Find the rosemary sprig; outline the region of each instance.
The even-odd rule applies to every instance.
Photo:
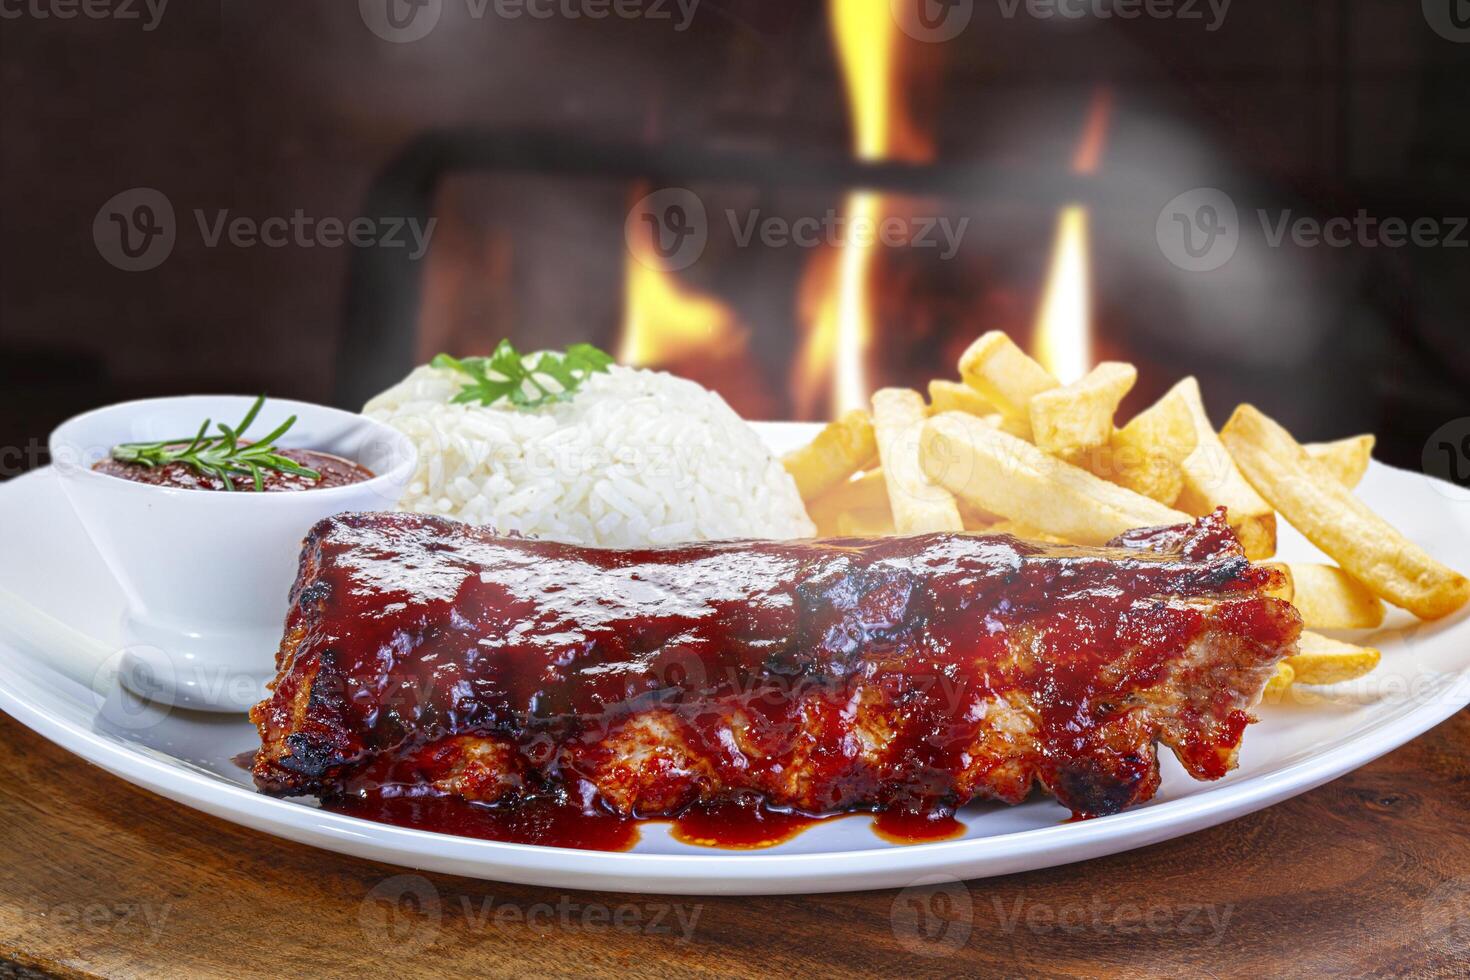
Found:
[[[236,477],[249,477],[256,492],[264,491],[264,471],[272,470],[317,480],[321,480],[321,474],[279,453],[274,443],[296,423],[296,415],[290,417],[264,438],[248,443],[244,442],[244,434],[257,416],[265,401],[263,393],[256,400],[242,421],[233,428],[222,423],[216,425],[219,435],[208,435],[213,420],[205,419],[196,433],[191,437],[119,444],[111,450],[112,457],[121,463],[141,465],[150,468],[181,462],[202,474],[218,479],[227,491],[237,490]]]
[[[431,366],[455,370],[469,377],[470,381],[453,398],[454,404],[476,402],[488,406],[503,398],[518,409],[534,409],[550,403],[569,400],[592,374],[606,372],[614,359],[593,345],[582,343],[570,345],[564,353],[545,352],[538,355],[523,355],[503,338],[489,357],[469,357],[460,359],[441,353],[432,359]],[[542,379],[549,379],[554,385],[549,385]]]

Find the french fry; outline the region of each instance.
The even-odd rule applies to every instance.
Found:
[[[1215,431],[1205,411],[1197,380],[1188,376],[1171,390],[1170,395],[1176,392],[1184,399],[1194,417],[1197,446],[1181,464],[1184,479],[1183,488],[1174,506],[1194,516],[1210,513],[1218,506],[1227,506],[1227,517],[1249,558],[1259,560],[1271,557],[1276,552],[1276,517],[1272,508],[1245,477]]]
[[[1219,435],[1243,473],[1280,514],[1349,574],[1377,595],[1427,620],[1449,615],[1470,600],[1470,579],[1437,561],[1378,516],[1301,447],[1284,428],[1250,405],[1240,405]]]
[[[977,415],[988,415],[996,410],[978,391],[964,383],[941,379],[934,379],[929,382],[928,389],[930,405],[929,410],[930,414],[938,414],[947,411],[961,411]]]
[[[786,455],[782,462],[795,481],[800,495],[804,501],[811,502],[870,464],[876,455],[877,449],[871,417],[865,411],[853,410],[825,426],[809,444]]]
[[[1133,365],[1119,362],[1103,362],[1078,381],[1038,393],[1030,399],[1028,409],[1034,444],[1045,451],[1067,459],[1082,451],[1105,445],[1114,431],[1113,419],[1119,404],[1136,382],[1137,372]]]
[[[853,477],[828,491],[807,505],[808,514],[817,527],[818,536],[835,536],[843,533],[839,528],[840,517],[845,514],[857,515],[857,519],[868,524],[892,524],[885,483],[881,469],[872,469]]]
[[[1285,583],[1279,588],[1267,590],[1267,594],[1289,602],[1293,600],[1295,593],[1295,584],[1292,571],[1292,566],[1283,562],[1263,562],[1263,567],[1271,568],[1281,573]]]
[[[886,509],[882,511],[868,510],[845,512],[837,517],[837,537],[878,537],[895,535],[896,530],[891,513]]]
[[[1331,684],[1354,679],[1370,672],[1377,666],[1381,658],[1381,652],[1375,648],[1357,646],[1304,630],[1299,641],[1299,653],[1285,659],[1294,672],[1293,684]]]
[[[1283,660],[1277,667],[1276,671],[1268,681],[1264,690],[1263,699],[1272,699],[1279,698],[1295,679],[1295,671],[1287,661]]]
[[[1062,538],[1048,534],[1030,525],[1018,521],[1008,520],[1002,520],[987,527],[982,533],[989,534],[1008,534],[1018,538],[1056,544],[1065,544],[1070,543]]]
[[[1371,629],[1381,626],[1384,618],[1383,603],[1370,590],[1336,566],[1313,563],[1288,563],[1294,587],[1293,602],[1302,616],[1305,627],[1313,629]]]
[[[928,411],[919,392],[906,389],[886,388],[873,395],[874,427],[894,526],[898,533],[907,534],[941,531],[963,531],[964,527],[955,499],[947,490],[936,485],[927,478],[920,465],[919,435]],[[963,416],[974,419],[977,425],[989,429],[987,425],[974,416]]]
[[[973,342],[959,360],[959,370],[964,381],[1017,426],[1022,430],[1016,434],[1024,438],[1030,432],[1029,407],[1031,397],[1061,385],[1047,370],[1018,347],[1003,331],[989,331]]]
[[[1177,390],[1168,393],[1112,434],[1105,448],[1085,453],[1079,462],[1095,474],[1169,506],[1174,506],[1182,492],[1184,483],[1182,463],[1196,448],[1198,440],[1194,415],[1187,398]]]
[[[1319,463],[1329,470],[1342,484],[1350,489],[1355,488],[1367,470],[1376,438],[1371,434],[1363,434],[1330,442],[1305,444],[1303,448]]]
[[[1007,519],[1025,522],[1041,532],[1081,544],[1102,544],[1125,531],[1144,526],[1167,525],[1188,522],[1188,516],[1048,455],[1029,443],[993,428],[974,416],[953,412],[931,417],[923,428],[919,456],[926,477],[969,503]]]

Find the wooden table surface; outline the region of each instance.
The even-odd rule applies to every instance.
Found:
[[[692,974],[819,976],[843,974],[1087,976],[1121,970],[1144,975],[1301,976],[1327,973],[1466,976],[1470,970],[1470,710],[1394,753],[1318,790],[1220,827],[1134,852],[1049,870],[929,889],[765,898],[685,898],[559,891],[408,871],[307,848],[213,819],[117,780],[0,716],[0,974],[231,977],[593,974],[629,978]]]

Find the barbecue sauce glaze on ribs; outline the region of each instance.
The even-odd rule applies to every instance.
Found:
[[[688,808],[754,800],[769,809],[816,815],[855,810],[946,816],[973,798],[1019,803],[1039,784],[1080,818],[1108,814],[1153,797],[1159,783],[1156,743],[1164,742],[1196,779],[1216,779],[1232,768],[1249,713],[1279,661],[1294,651],[1301,620],[1291,604],[1268,595],[1280,573],[1249,563],[1220,511],[1187,525],[1130,532],[1103,549],[1050,546],[1003,536],[933,534],[903,538],[716,542],[646,550],[600,550],[514,537],[443,519],[409,514],[349,514],[321,521],[306,540],[270,697],[251,712],[263,742],[252,767],[258,788],[275,795],[314,794],[339,809],[407,823],[424,801],[452,802],[460,816],[494,810],[501,817],[551,804],[615,818],[670,817]]]

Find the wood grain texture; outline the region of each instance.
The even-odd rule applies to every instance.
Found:
[[[1119,971],[1151,976],[1465,975],[1470,963],[1470,715],[1469,710],[1374,764],[1305,795],[1224,826],[1129,853],[1057,869],[926,889],[792,897],[714,899],[565,892],[414,872],[306,848],[213,819],[119,781],[0,716],[0,974],[81,976],[324,977],[375,975],[614,975],[625,978],[701,975],[1096,976]]]

